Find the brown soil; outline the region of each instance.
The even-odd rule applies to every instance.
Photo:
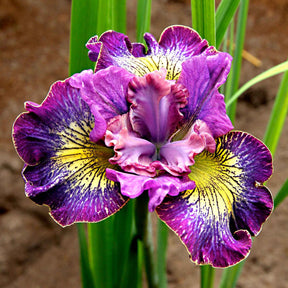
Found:
[[[81,287],[78,263],[78,245],[75,225],[63,230],[48,217],[47,208],[37,206],[24,196],[24,186],[20,174],[22,165],[13,148],[10,134],[13,121],[18,114],[23,111],[23,102],[27,100],[41,103],[52,83],[57,80],[66,78],[68,74],[69,26],[70,0],[0,0],[0,63],[1,71],[0,88],[1,122],[0,157],[0,288],[37,287],[53,288],[64,287],[77,288]],[[272,215],[255,241],[237,287],[246,288],[286,288],[288,281],[288,227],[287,220],[288,216],[287,199]],[[262,67],[256,67],[244,60],[241,80],[242,84],[261,72],[277,64],[286,60],[288,43],[287,31],[288,23],[288,0],[251,0],[245,49],[262,61]],[[238,106],[236,128],[250,132],[262,139],[281,77],[279,76],[259,84],[243,97]],[[185,249],[177,238],[171,233],[168,257],[168,270],[169,288],[199,287],[199,268],[190,262]],[[157,37],[166,25],[181,24],[190,25],[190,14],[189,1],[171,1],[160,0],[154,1],[151,31]],[[275,196],[287,176],[288,151],[287,147],[288,127],[286,123],[274,161],[275,171],[268,185]],[[128,33],[134,41],[133,34],[135,1],[129,1]],[[220,270],[215,281],[219,281]]]

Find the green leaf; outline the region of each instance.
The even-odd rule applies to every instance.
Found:
[[[237,282],[243,267],[245,263],[245,260],[244,260],[239,263],[231,267],[227,268],[224,269],[222,275],[220,284],[219,288],[232,288],[236,287]]]
[[[285,182],[274,199],[274,208],[277,208],[282,201],[288,196],[288,177]]]
[[[203,1],[195,0],[191,0],[192,23],[192,27],[200,34],[202,38],[206,39],[209,43],[210,45],[215,46],[216,42],[216,38],[215,17],[215,1],[213,0],[201,0]]]
[[[86,234],[85,231],[85,225],[81,223],[79,223],[78,225],[77,223],[78,237],[79,241],[80,257],[81,277],[82,281],[82,287],[85,288],[89,288],[94,287],[94,284],[93,277],[89,261],[88,253],[87,240]]]
[[[135,199],[135,214],[136,234],[138,238],[142,243],[143,247],[143,251],[144,261],[148,286],[150,288],[158,288],[159,278],[158,280],[157,268],[155,262],[154,252],[154,248],[152,236],[152,229],[151,216],[148,210],[148,206],[149,198],[148,193],[143,193]]]
[[[126,0],[113,0],[113,7],[112,11],[113,25],[112,29],[122,33],[126,33]]]
[[[125,265],[121,283],[119,286],[120,288],[125,288],[130,287],[141,288],[142,286],[142,269],[143,265],[142,260],[143,260],[142,249],[143,251],[142,243],[138,238],[136,235],[132,240],[130,246],[130,248],[128,244],[129,251],[127,264]]]
[[[228,107],[242,94],[248,89],[254,85],[264,80],[274,76],[278,74],[282,73],[288,70],[288,61],[286,61],[274,67],[273,67],[266,71],[260,74],[243,85],[226,103],[226,107]]]
[[[264,142],[268,147],[274,156],[276,149],[285,121],[288,111],[288,60],[285,66],[285,61],[282,67],[287,70],[283,76],[276,98],[274,104],[264,138]],[[269,72],[268,75],[269,77]]]
[[[121,282],[126,266],[129,265],[128,261],[129,249],[132,239],[132,231],[134,215],[134,201],[130,200],[115,216],[114,225],[113,245],[114,253],[114,258],[113,260],[114,264],[113,275],[114,283],[114,287],[118,287]],[[137,267],[133,267],[129,266],[133,269],[137,269]],[[135,253],[134,249],[131,253]]]
[[[167,274],[166,269],[167,257],[168,234],[168,228],[159,218],[158,221],[157,242],[157,263],[158,267],[157,267],[159,278],[159,288],[166,288],[167,286]]]
[[[214,277],[215,271],[216,269],[208,265],[204,265],[200,267],[201,275],[201,288],[213,288],[214,284]]]
[[[97,31],[97,18],[95,16],[97,9],[97,1],[89,0],[84,1],[82,0],[72,0],[71,17],[70,42],[69,72],[69,75],[79,72],[85,69],[94,69],[95,63],[89,60],[88,55],[88,51],[85,45],[89,39],[91,37],[95,35]]]
[[[88,223],[88,235],[89,255],[90,263],[92,272],[94,277],[94,281],[99,288],[111,288],[113,283],[113,270],[114,264],[112,260],[113,258],[111,252],[113,245],[112,241],[113,223],[114,217],[110,217],[104,221],[97,223]]]
[[[86,1],[77,0],[73,0],[71,8],[71,18],[70,41],[69,70],[69,75],[79,72],[85,69],[94,68],[94,63],[89,60],[87,52],[85,45],[91,36],[95,35],[96,31],[96,19],[90,13],[86,12],[92,10],[96,11],[96,5],[95,1],[90,0]],[[89,259],[88,249],[85,229],[86,225],[84,224],[77,224],[79,244],[82,285],[83,288],[89,288],[94,287],[94,282],[90,264]]]
[[[150,31],[151,13],[151,8],[152,0],[138,0],[137,9],[137,24],[136,31],[137,29],[136,35],[137,33],[137,41],[139,42],[143,42],[143,36],[145,32],[149,32]]]
[[[216,46],[218,49],[223,40],[224,36],[227,31],[229,25],[235,14],[240,2],[240,0],[222,0],[219,5],[216,12]],[[231,39],[232,43],[234,42]]]
[[[232,67],[226,85],[225,100],[226,104],[230,100],[233,94],[238,90],[239,84],[240,75],[242,59],[242,53],[244,45],[246,25],[248,13],[249,0],[242,0],[240,6],[238,16],[236,36],[236,42],[235,51],[233,57]],[[235,101],[228,106],[227,107],[227,113],[233,124],[235,118],[236,106],[237,102]],[[233,45],[233,43],[230,44]]]

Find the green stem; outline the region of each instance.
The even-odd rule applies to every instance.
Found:
[[[136,225],[136,229],[138,238],[143,244],[143,249],[145,264],[147,280],[149,288],[159,288],[158,280],[158,276],[156,272],[156,267],[154,259],[154,250],[152,236],[152,231],[151,218],[148,212],[148,203],[149,199],[148,194],[144,192],[143,194],[136,199],[135,209]]]

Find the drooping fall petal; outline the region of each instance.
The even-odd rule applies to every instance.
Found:
[[[26,164],[23,171],[26,195],[38,204],[44,204],[49,206],[51,216],[60,224],[64,226],[77,222],[97,222],[118,211],[127,201],[121,194],[119,185],[105,178],[105,171],[107,167],[114,167],[108,160],[113,154],[113,150],[106,147],[101,143],[97,144],[90,141],[89,135],[94,126],[94,118],[87,104],[81,99],[79,90],[70,86],[69,79],[64,82],[56,82],[52,87],[47,97],[41,105],[28,102],[26,106],[27,112],[20,115],[15,121],[13,134],[15,147],[20,156]]]
[[[240,132],[231,132],[226,135],[216,139],[216,150],[213,154],[206,151],[195,157],[195,163],[191,168],[190,178],[196,183],[195,189],[184,192],[175,197],[166,197],[160,206],[155,209],[159,216],[182,240],[190,254],[192,261],[198,264],[210,264],[215,267],[226,267],[237,263],[247,256],[251,247],[251,236],[257,235],[262,225],[270,214],[273,208],[271,193],[263,184],[270,176],[272,172],[271,155],[269,151],[259,140],[248,134]]]

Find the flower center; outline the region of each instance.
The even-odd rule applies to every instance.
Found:
[[[190,172],[189,166],[194,164],[194,156],[202,152],[205,148],[215,146],[215,142],[207,125],[202,120],[197,120],[183,138],[178,141],[171,142],[171,137],[180,127],[183,117],[180,109],[187,105],[188,92],[184,86],[165,79],[166,71],[160,70],[147,74],[143,77],[135,77],[130,81],[127,93],[127,101],[130,105],[130,109],[128,113],[121,115],[115,117],[109,121],[105,137],[105,144],[108,146],[114,146],[115,156],[109,159],[111,163],[119,165],[124,171],[146,176],[154,177],[162,173],[169,173],[177,177]]]

